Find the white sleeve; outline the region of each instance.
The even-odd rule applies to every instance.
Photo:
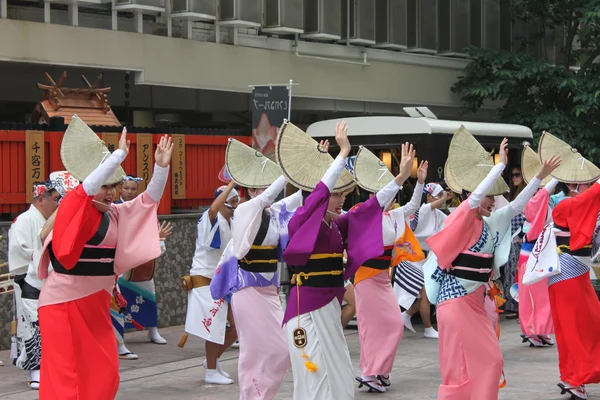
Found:
[[[501,163],[497,163],[491,170],[486,177],[477,187],[471,194],[468,199],[470,210],[478,207],[488,191],[492,187],[496,180],[500,177],[502,173],[505,168],[505,164]]]
[[[252,246],[260,228],[264,209],[270,206],[279,193],[283,190],[287,182],[286,178],[281,176],[262,193],[254,198],[247,201],[239,205],[235,212],[235,218],[232,219],[232,237],[234,245],[234,252],[237,259],[242,259],[250,250]]]
[[[336,183],[340,176],[343,171],[345,164],[345,158],[341,156],[337,156],[336,158],[327,171],[321,180],[328,188],[330,192],[334,189]]]
[[[274,182],[262,193],[257,197],[261,199],[261,201],[263,208],[271,205],[275,200],[280,193],[284,190],[287,183],[286,177],[282,175]]]
[[[541,180],[535,176],[529,183],[509,205],[513,212],[511,218],[523,212],[527,204],[535,194],[541,183]]]
[[[166,241],[162,240],[160,242],[161,255],[163,255],[166,251],[166,247],[165,242]]]
[[[93,196],[97,194],[108,178],[109,179],[126,157],[128,155],[122,150],[117,148],[110,156],[84,179],[83,184],[84,190],[88,196]]]
[[[555,189],[559,182],[556,178],[553,178],[549,183],[545,185],[544,189],[551,195],[553,194]]]
[[[418,210],[420,209],[422,196],[424,187],[424,184],[418,183],[418,181],[414,189],[410,202],[406,204],[402,207],[405,217],[412,215]]]
[[[26,273],[29,265],[33,259],[34,248],[31,237],[29,237],[29,229],[24,221],[26,218],[22,216],[16,220],[12,225],[8,233],[8,260],[9,272],[15,275],[20,275]],[[37,239],[40,240],[38,235]]]
[[[397,194],[401,187],[396,184],[394,179],[383,188],[376,193],[377,200],[382,208],[389,204],[394,198]]]
[[[168,177],[168,173],[170,168],[169,166],[165,167],[161,167],[155,163],[153,175],[146,189],[147,194],[156,202],[159,202],[163,194],[165,186],[167,182]]]

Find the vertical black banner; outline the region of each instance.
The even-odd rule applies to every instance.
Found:
[[[275,159],[275,143],[278,130],[284,119],[288,118],[289,101],[288,90],[286,86],[279,86],[273,87],[263,86],[254,88],[251,97],[252,123],[253,131],[252,129],[253,139],[252,144],[254,148],[262,152],[262,154],[274,161]]]

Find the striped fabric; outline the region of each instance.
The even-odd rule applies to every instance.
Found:
[[[423,271],[408,262],[401,262],[395,270],[394,283],[414,297],[418,297],[421,289],[424,284],[424,276]]]
[[[589,272],[590,268],[585,264],[577,258],[567,253],[560,253],[559,256],[559,260],[561,272],[559,274],[552,276],[548,278],[548,285],[550,286],[556,283],[581,276]]]
[[[412,219],[410,219],[410,223],[409,224],[410,228],[413,232],[417,229],[419,218],[419,213],[420,209],[417,209],[417,210],[413,215]]]

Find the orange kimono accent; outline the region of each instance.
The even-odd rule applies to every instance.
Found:
[[[394,254],[391,261],[390,266],[395,266],[399,264],[403,261],[417,262],[425,259],[425,256],[414,234],[406,222],[405,225],[404,234],[398,238],[394,244]],[[355,274],[354,281],[355,286],[362,280],[371,278],[383,272],[381,269],[377,269],[364,266],[361,266]]]

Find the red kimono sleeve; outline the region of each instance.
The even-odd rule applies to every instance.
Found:
[[[53,230],[52,249],[59,262],[67,269],[72,269],[79,259],[83,250],[85,244],[91,239],[98,229],[101,219],[102,214],[93,206],[92,201],[95,196],[87,196],[82,184],[75,189],[68,193],[62,201],[58,210]]]

